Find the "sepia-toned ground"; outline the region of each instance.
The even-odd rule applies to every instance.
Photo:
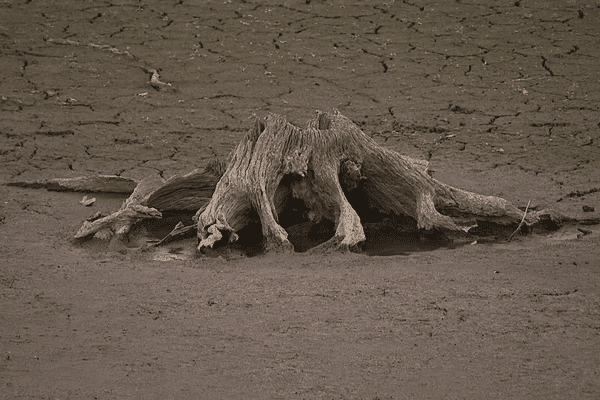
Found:
[[[596,1],[281,1],[57,1],[5,0],[0,7],[0,399],[555,399],[600,397],[600,226],[583,224],[548,233],[453,248],[422,248],[393,236],[381,238],[375,249],[361,254],[263,255],[252,257],[185,257],[195,247],[192,239],[181,241],[162,253],[105,247],[98,239],[77,246],[71,239],[83,221],[95,212],[114,212],[126,197],[95,194],[97,202],[89,208],[78,203],[85,193],[61,193],[3,185],[9,182],[113,174],[137,179],[158,174],[166,179],[228,155],[256,118],[273,111],[302,126],[316,111],[337,108],[383,146],[430,162],[434,178],[462,189],[503,197],[521,207],[550,208],[582,220],[600,217],[600,4]]]

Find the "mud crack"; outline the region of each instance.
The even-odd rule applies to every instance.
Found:
[[[541,56],[542,60],[542,66],[551,76],[555,76],[554,72],[553,72],[547,64],[548,59],[543,56]]]

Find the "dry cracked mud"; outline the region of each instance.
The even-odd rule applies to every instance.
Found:
[[[301,125],[318,110],[337,108],[381,144],[407,155],[428,160],[435,178],[462,189],[505,198],[519,206],[548,207],[579,219],[600,217],[600,26],[600,4],[596,1],[350,1],[79,1],[75,2],[11,0],[0,3],[0,182],[112,174],[137,179],[154,175],[170,178],[227,155],[252,125],[253,119],[274,111]],[[164,255],[73,244],[71,239],[83,220],[98,211],[115,211],[124,197],[101,195],[90,209],[79,204],[82,195],[4,186],[0,186],[0,399],[132,398],[155,399],[240,398],[272,399],[533,398],[598,398],[600,391],[600,275],[599,227],[579,225],[548,235],[518,236],[512,241],[453,248],[422,249],[388,238],[376,254],[305,255],[219,258],[176,257],[194,246],[184,241]]]

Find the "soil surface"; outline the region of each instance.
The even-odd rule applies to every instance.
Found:
[[[312,118],[316,109],[337,108],[379,143],[407,155],[428,160],[435,178],[466,190],[503,197],[518,206],[549,207],[578,219],[600,216],[600,5],[594,1],[467,1],[203,1],[8,1],[0,3],[0,182],[113,174],[138,179],[153,175],[169,178],[227,155],[252,125],[254,117],[276,112],[299,125]],[[391,236],[362,254],[348,254],[239,257],[188,257],[195,241],[180,241],[161,253],[110,248],[98,240],[75,246],[71,238],[90,214],[116,211],[125,197],[98,194],[91,208],[78,204],[84,194],[1,186],[0,195],[0,399],[441,399],[600,398],[600,227],[576,225],[551,234],[518,235],[511,241],[428,250]]]

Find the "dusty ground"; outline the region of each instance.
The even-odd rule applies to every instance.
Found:
[[[251,126],[253,116],[275,111],[302,125],[318,109],[338,108],[380,143],[406,154],[430,160],[436,178],[467,190],[504,197],[517,205],[550,206],[571,216],[590,218],[600,215],[600,101],[599,36],[600,4],[594,1],[499,1],[407,2],[276,2],[100,1],[6,1],[0,3],[0,182],[104,174],[139,178],[157,173],[166,178],[227,154]],[[366,254],[266,256],[225,260],[212,258],[162,261],[164,254],[112,250],[92,245],[74,246],[70,240],[84,219],[97,211],[113,212],[123,199],[101,195],[91,209],[79,205],[82,195],[1,186],[0,195],[0,399],[134,398],[145,399],[246,399],[557,398],[600,398],[600,253],[597,226],[578,226],[593,232],[577,239],[577,226],[549,235],[517,237],[515,241],[424,251],[386,249],[395,256],[371,256]],[[165,84],[149,84],[154,69]],[[181,254],[194,245],[180,242]]]

